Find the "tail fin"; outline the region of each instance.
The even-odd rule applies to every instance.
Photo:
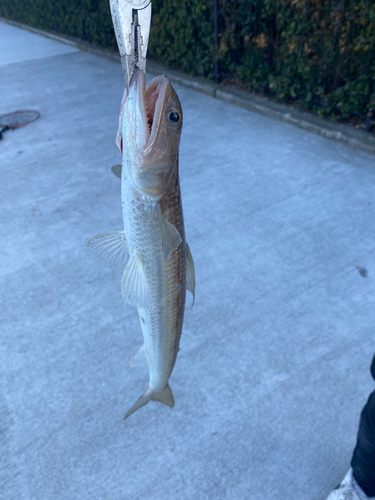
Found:
[[[145,405],[151,400],[158,401],[172,408],[174,405],[174,400],[173,395],[170,388],[168,384],[162,391],[157,393],[149,388],[146,391],[136,402],[128,411],[124,418],[125,420],[132,414],[140,408]]]

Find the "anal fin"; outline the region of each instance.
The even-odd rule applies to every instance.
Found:
[[[133,358],[130,364],[131,369],[132,368],[136,366],[143,366],[147,367],[148,365],[148,361],[146,349],[145,345],[141,345],[143,346],[138,350],[136,354]]]

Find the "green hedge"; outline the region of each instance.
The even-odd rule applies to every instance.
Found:
[[[314,111],[321,115],[333,118],[349,119],[353,116],[363,116],[369,111],[370,99],[375,79],[375,3],[371,0],[316,0],[312,1],[292,0],[269,0],[242,2],[223,0],[223,29],[220,44],[220,58],[224,70],[235,76],[236,80],[249,88]],[[235,7],[238,14],[234,20],[232,12]]]
[[[18,21],[37,28],[54,31],[59,33],[76,37],[86,40],[100,46],[117,48],[117,47],[110,14],[108,0],[0,0],[0,17],[6,18]]]
[[[335,119],[348,120],[354,117],[364,117],[375,103],[370,104],[375,80],[375,1],[368,0],[219,0],[219,37],[218,58],[222,80],[226,83],[233,83],[255,91]],[[153,0],[153,14],[148,57],[166,65],[193,74],[214,78],[214,0]],[[0,16],[22,22],[32,26],[82,38],[101,46],[117,49],[107,0],[0,0]]]

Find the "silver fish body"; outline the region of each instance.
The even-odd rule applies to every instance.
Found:
[[[149,307],[138,307],[138,311],[143,335],[145,355],[149,369],[149,393],[156,394],[161,392],[166,388],[177,357],[183,321],[186,292],[186,247],[180,190],[178,179],[178,170],[175,174],[166,192],[157,202],[133,187],[131,180],[125,176],[122,177],[122,192],[124,229],[129,247],[130,256],[137,254],[142,264],[146,283],[149,288]],[[176,228],[181,237],[181,242],[166,260],[162,242],[164,221],[167,221]],[[126,301],[131,302],[131,297],[126,297],[126,289],[122,291]],[[171,407],[174,401],[169,397]]]
[[[145,90],[143,73],[138,70],[133,76],[128,93],[123,100],[120,116],[117,143],[123,152],[122,172],[115,175],[121,176],[121,192],[124,227],[124,233],[103,233],[89,240],[87,244],[110,256],[120,256],[120,262],[126,262],[121,285],[123,298],[125,302],[138,308],[144,343],[133,359],[131,365],[144,364],[149,367],[149,385],[147,390],[127,412],[125,419],[152,399],[173,407],[174,399],[168,383],[177,357],[182,329],[187,288],[195,294],[195,274],[193,261],[185,239],[178,166],[178,152],[182,121],[182,113],[177,96],[166,77],[156,77]]]

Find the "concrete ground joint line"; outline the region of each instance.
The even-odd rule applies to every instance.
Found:
[[[172,81],[225,102],[262,115],[275,120],[284,122],[301,129],[360,150],[375,156],[375,139],[369,134],[362,136],[363,132],[351,128],[350,125],[340,124],[326,120],[318,124],[319,116],[311,115],[303,111],[294,109],[283,110],[280,108],[286,105],[251,93],[236,87],[232,88],[226,88],[200,77],[193,77],[189,75],[185,75],[177,70],[163,67],[160,63],[149,61],[147,65],[147,72],[154,75],[164,72]],[[11,20],[0,17],[0,21],[28,31],[78,49],[116,62],[120,62],[120,55],[110,50],[95,46],[84,40],[72,40],[64,35],[60,36]],[[235,95],[236,91],[242,95]],[[258,100],[264,100],[261,104]]]

